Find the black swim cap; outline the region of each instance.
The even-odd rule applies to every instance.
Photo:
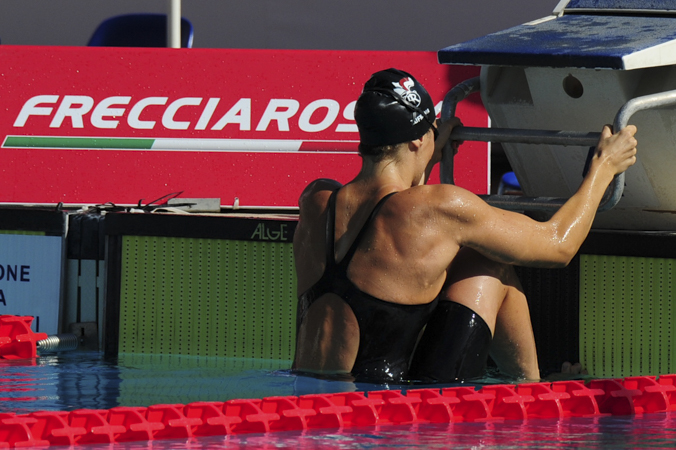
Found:
[[[432,99],[423,86],[411,75],[403,71],[392,68],[375,73],[367,82],[355,106],[355,119],[359,130],[361,143],[366,145],[373,146],[393,145],[418,139],[424,135],[433,124],[436,116]]]

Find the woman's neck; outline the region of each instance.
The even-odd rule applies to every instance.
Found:
[[[353,182],[368,185],[372,185],[377,188],[387,185],[392,185],[398,190],[402,190],[414,186],[419,185],[424,176],[424,170],[420,171],[416,169],[415,162],[403,159],[391,159],[376,161],[367,157],[363,157],[362,169]]]

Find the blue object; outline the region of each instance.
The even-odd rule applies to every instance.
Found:
[[[565,7],[566,10],[581,9],[591,9],[596,10],[605,9],[628,10],[657,11],[676,11],[676,5],[673,0],[570,0]]]
[[[129,47],[167,47],[167,16],[163,14],[129,14],[112,17],[101,23],[90,39],[88,46]],[[181,17],[181,48],[191,48],[193,40],[193,28],[191,22]]]
[[[514,172],[510,171],[505,173],[501,178],[498,188],[497,195],[503,195],[507,191],[521,191],[521,187],[519,182]]]
[[[561,17],[518,26],[463,43],[446,47],[438,52],[439,63],[446,64],[497,65],[539,67],[563,67],[625,69],[639,68],[642,60],[634,57],[631,65],[627,65],[627,57],[643,51],[660,52],[661,65],[676,64],[676,52],[663,50],[655,47],[676,39],[676,19],[668,16],[650,17],[640,16],[565,15]]]

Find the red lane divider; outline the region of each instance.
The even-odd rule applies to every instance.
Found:
[[[514,385],[492,385],[481,388],[481,393],[491,396],[488,400],[488,406],[491,412],[491,416],[496,419],[522,420],[527,418],[526,404],[536,401],[532,395],[521,395],[517,393]]]
[[[655,377],[639,376],[637,377],[629,377],[625,378],[623,384],[625,388],[638,390],[643,394],[634,400],[634,409],[636,414],[641,414],[645,412],[666,412],[672,410],[672,401],[669,394],[673,396],[676,392],[676,387],[672,384],[664,384],[658,383]]]
[[[441,388],[441,395],[444,397],[454,398],[458,401],[451,409],[453,413],[453,422],[468,422],[494,420],[490,410],[491,402],[494,398],[494,394],[477,391],[471,387],[456,387],[454,388]]]
[[[238,416],[225,416],[223,409],[223,402],[196,402],[186,405],[184,410],[186,418],[193,419],[197,418],[201,420],[201,424],[194,427],[192,431],[194,436],[215,436],[232,434],[232,430],[231,425],[241,423],[242,419]]]
[[[308,428],[337,428],[348,427],[354,424],[368,425],[359,421],[363,419],[363,411],[370,409],[366,406],[362,405],[355,408],[347,404],[349,401],[360,400],[366,397],[361,393],[345,393],[343,394],[314,394],[302,396],[298,398],[298,406],[307,409],[312,409],[316,411],[316,415],[311,415],[307,416],[307,422]],[[353,420],[354,415],[357,419]]]
[[[664,386],[664,392],[667,398],[669,405],[669,411],[676,411],[676,375],[670,374],[672,375],[661,375],[657,381],[660,386]]]
[[[316,415],[315,409],[303,408],[298,404],[298,397],[269,397],[262,399],[259,407],[264,414],[272,414],[279,419],[270,422],[270,431],[289,430],[304,430],[308,428],[307,417]]]
[[[563,402],[571,397],[569,393],[554,391],[550,385],[539,383],[525,383],[516,386],[515,390],[517,394],[525,397],[532,398],[532,401],[524,401],[525,410],[525,415],[530,418],[560,418],[564,417],[564,409]]]
[[[49,441],[33,437],[31,426],[36,424],[38,420],[28,416],[21,416],[17,415],[11,418],[2,419],[0,422],[0,448],[33,447],[42,447],[51,445]]]
[[[418,398],[405,396],[400,391],[392,390],[386,390],[382,391],[374,391],[368,392],[368,397],[366,401],[374,402],[374,409],[376,410],[377,424],[408,424],[417,423],[418,419],[415,406],[422,401]]]
[[[632,415],[636,413],[634,405],[634,397],[638,397],[642,396],[642,392],[637,389],[628,389],[623,383],[621,379],[608,379],[604,380],[592,380],[589,384],[590,388],[597,389],[602,392],[595,396],[601,413],[607,413],[613,415]]]
[[[47,334],[33,332],[30,327],[34,317],[28,316],[0,315],[0,359],[31,359],[37,357],[37,341],[47,339]]]
[[[115,440],[118,442],[135,441],[142,441],[153,440],[155,432],[165,428],[164,424],[159,422],[149,422],[146,417],[148,408],[142,407],[115,407],[110,410],[108,416],[108,422],[114,427],[123,427],[124,431],[118,428],[118,433]]]
[[[179,404],[154,405],[146,407],[116,407],[109,410],[41,411],[28,414],[0,413],[0,448],[39,447],[63,445],[102,444],[163,439],[183,439],[199,436],[227,435],[321,428],[348,428],[354,426],[516,420],[531,418],[555,418],[637,414],[676,411],[676,375],[664,375],[659,377],[639,376],[620,379],[592,380],[586,385],[580,381],[562,381],[551,383],[527,383],[516,385],[487,385],[478,390],[467,386],[436,389],[412,389],[405,392],[393,390],[231,400],[224,402],[196,402],[185,405]]]
[[[603,415],[599,409],[596,399],[596,395],[603,395],[604,391],[597,389],[592,389],[586,386],[580,381],[562,381],[551,383],[551,391],[562,394],[568,394],[561,397],[561,402],[563,417],[584,417],[599,416]]]
[[[416,413],[419,420],[423,422],[436,423],[449,423],[454,421],[454,414],[453,407],[462,401],[456,396],[442,396],[439,390],[429,389],[415,389],[407,391],[406,397],[418,399]]]
[[[41,440],[46,440],[52,445],[73,445],[77,443],[77,437],[87,435],[87,430],[83,427],[75,427],[70,425],[69,416],[69,412],[64,411],[62,412],[34,412],[28,415],[36,420],[35,424],[31,429],[32,435]]]

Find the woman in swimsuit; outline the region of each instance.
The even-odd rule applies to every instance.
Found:
[[[345,375],[364,380],[399,381],[414,379],[449,381],[481,376],[489,353],[504,375],[531,380],[539,379],[539,369],[527,302],[511,264],[535,267],[561,267],[569,264],[587,235],[604,192],[614,176],[635,163],[635,127],[629,126],[615,134],[605,126],[589,170],[579,189],[548,222],[537,222],[523,215],[491,207],[475,195],[454,185],[425,185],[431,169],[441,158],[441,153],[453,127],[461,123],[456,119],[435,125],[434,105],[428,93],[410,74],[393,68],[375,73],[367,83],[355,106],[355,117],[360,134],[361,172],[344,187],[334,180],[322,179],[312,182],[299,197],[300,219],[293,239],[299,298],[297,325],[298,329],[294,368],[304,372]]]

